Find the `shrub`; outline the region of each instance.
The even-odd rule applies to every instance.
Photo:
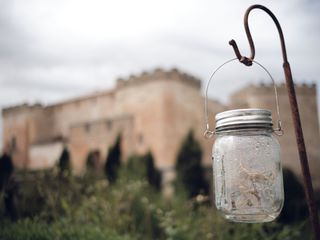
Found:
[[[121,173],[121,178],[125,179],[144,180],[146,179],[147,172],[146,171],[146,163],[145,159],[143,155],[131,155],[128,159],[124,170],[123,171],[122,175]]]
[[[14,170],[14,168],[11,157],[5,153],[1,156],[0,161],[0,201],[4,203],[4,216],[9,217],[13,220],[15,220],[17,216],[15,203],[14,200],[17,188],[17,185],[15,181],[12,177],[12,174]]]
[[[12,174],[14,169],[11,157],[5,153],[1,156],[0,161],[0,192],[3,191],[8,183],[10,178]]]
[[[105,172],[108,180],[112,183],[114,183],[116,180],[118,175],[118,171],[120,167],[121,161],[121,135],[118,135],[118,136],[114,145],[115,146],[110,147],[108,151],[108,155],[106,161],[105,168]]]
[[[288,225],[278,223],[250,224],[230,223],[223,219],[216,211],[199,198],[188,199],[180,192],[176,192],[170,201],[163,198],[161,194],[152,188],[146,179],[146,170],[137,156],[133,160],[128,162],[128,168],[122,167],[119,172],[117,181],[110,186],[106,178],[90,180],[74,176],[62,181],[59,177],[57,169],[45,171],[22,173],[15,173],[15,177],[20,183],[19,195],[17,199],[20,212],[18,222],[13,222],[6,219],[0,219],[0,239],[17,240],[42,239],[46,240],[75,239],[147,239],[191,239],[204,239],[243,240],[250,239],[283,240],[310,239],[310,231],[304,221]]]
[[[121,174],[123,178],[125,174],[131,179],[143,180],[147,180],[147,181],[151,187],[152,186],[155,190],[160,191],[161,189],[161,175],[160,171],[155,168],[154,163],[154,159],[152,154],[149,150],[145,155],[133,155],[129,157],[127,162],[126,167],[125,173]]]
[[[16,191],[14,200],[16,207],[18,218],[39,218],[46,222],[51,222],[62,217],[66,216],[72,212],[77,205],[87,196],[91,194],[89,191],[91,182],[84,182],[88,179],[78,177],[60,178],[59,171],[58,169],[54,169],[43,171],[21,172],[15,173],[15,178],[19,186]]]
[[[37,221],[38,220],[24,219],[26,220],[21,220],[15,223],[9,223],[7,222],[0,224],[0,239],[13,240],[60,240],[64,239],[69,240],[73,239],[82,240],[123,240],[136,239],[130,237],[126,235],[121,235],[117,233],[114,229],[106,228],[101,226],[97,226],[92,224],[79,225],[71,224],[69,223],[66,227],[66,223],[62,220],[56,222],[52,224],[49,224]]]
[[[155,168],[154,163],[154,159],[152,154],[149,150],[144,156],[146,163],[145,163],[146,165],[147,179],[150,185],[151,186],[155,188],[158,192],[161,188],[161,175],[160,171]]]
[[[205,179],[204,174],[204,170],[202,166],[201,167],[202,151],[200,145],[195,139],[192,131],[191,130],[183,141],[177,157],[177,160],[175,168],[177,173],[177,177],[178,183],[181,182],[188,195],[190,198],[194,197],[200,193],[208,194],[209,190],[209,186]]]
[[[62,177],[69,176],[71,172],[70,154],[67,148],[68,147],[64,147],[64,148],[58,162],[59,174]]]

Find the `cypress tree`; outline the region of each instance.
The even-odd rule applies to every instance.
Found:
[[[205,179],[203,166],[201,166],[202,152],[200,145],[195,139],[192,131],[190,130],[186,137],[183,141],[177,157],[177,161],[175,167],[177,175],[177,181],[180,182],[185,189],[189,198],[194,197],[200,193],[208,194],[208,190],[209,186]]]
[[[12,220],[16,220],[17,215],[14,197],[16,195],[17,189],[17,185],[12,176],[14,169],[14,168],[11,157],[5,153],[1,156],[0,161],[0,193],[2,192],[4,193],[3,197],[4,205],[4,215],[11,218]]]
[[[0,161],[0,192],[5,189],[5,188],[8,183],[13,172],[14,168],[11,157],[5,153],[1,156]]]
[[[62,176],[66,176],[70,175],[71,171],[70,156],[69,152],[67,148],[68,147],[64,147],[64,148],[61,155],[59,159],[58,166],[59,170],[59,174],[62,178]]]
[[[155,168],[154,163],[154,159],[152,154],[150,151],[144,156],[145,160],[147,176],[147,179],[150,185],[159,191],[161,188],[161,175],[160,171]]]
[[[116,180],[118,176],[118,171],[120,167],[121,161],[121,135],[118,135],[118,136],[114,145],[115,146],[110,147],[108,151],[108,155],[106,160],[105,169],[105,173],[108,180],[112,183],[114,183]]]

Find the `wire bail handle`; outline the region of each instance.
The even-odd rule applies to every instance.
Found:
[[[208,92],[209,86],[214,76],[221,68],[227,64],[236,60],[238,60],[238,58],[234,58],[225,62],[215,69],[206,85],[205,96],[205,118],[206,130],[204,131],[204,135],[207,139],[211,138],[215,134],[215,130],[210,130],[208,114]],[[278,120],[277,121],[277,128],[272,130],[277,136],[282,136],[284,133],[282,126],[280,114],[280,109],[279,105],[278,94],[275,82],[272,76],[268,70],[261,64],[255,60],[251,60],[251,62],[256,64],[259,66],[267,73],[273,84],[274,89],[276,106],[277,116]]]

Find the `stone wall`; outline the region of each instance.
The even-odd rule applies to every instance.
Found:
[[[52,112],[53,120],[53,131],[52,136],[55,136],[57,138],[63,138],[68,139],[69,135],[70,127],[75,124],[80,123],[95,121],[109,117],[113,115],[114,99],[114,95],[113,91],[105,91],[98,93],[94,94],[83,97],[82,98],[74,99],[50,106],[46,108]]]
[[[115,89],[100,92],[44,107],[40,105],[31,106],[25,105],[4,109],[2,113],[3,121],[4,149],[12,151],[14,162],[17,167],[32,168],[33,164],[34,152],[41,152],[39,145],[55,143],[67,146],[70,151],[72,163],[75,171],[79,173],[85,169],[85,164],[89,153],[93,152],[97,153],[99,165],[103,165],[107,155],[108,148],[113,145],[118,134],[122,133],[123,161],[132,153],[143,153],[150,150],[154,156],[156,166],[164,173],[164,184],[174,178],[174,166],[177,155],[182,142],[189,130],[193,130],[196,138],[200,142],[203,149],[203,164],[211,168],[211,155],[213,139],[207,140],[202,136],[205,129],[204,106],[204,99],[201,93],[201,82],[194,77],[174,69],[170,71],[157,69],[152,72],[145,72],[138,76],[131,76],[127,79],[118,79]],[[320,154],[319,141],[320,143],[315,86],[297,86],[297,92],[312,174],[315,185],[320,187],[319,178],[320,167],[319,160]],[[272,86],[249,86],[239,91],[232,96],[230,105],[226,106],[212,100],[208,101],[210,126],[214,129],[214,117],[216,113],[229,109],[238,108],[262,107],[270,109],[275,113],[275,100]],[[282,121],[285,132],[284,136],[279,138],[282,149],[283,164],[301,176],[289,105],[284,85],[278,88]]]
[[[200,90],[201,86],[200,80],[174,69],[170,71],[164,71],[159,68],[154,71],[136,76],[131,76],[127,79],[118,79],[116,89],[101,92],[45,107],[39,106],[22,106],[15,108],[9,108],[3,111],[3,116],[5,124],[5,138],[8,143],[14,134],[19,135],[19,145],[24,144],[20,155],[16,157],[18,163],[17,166],[28,167],[29,146],[59,141],[66,144],[70,148],[73,164],[77,171],[82,171],[87,154],[94,149],[99,151],[102,159],[106,158],[108,148],[115,139],[116,135],[122,130],[126,132],[126,141],[130,142],[129,147],[124,144],[125,157],[131,152],[144,153],[149,150],[153,153],[158,168],[164,170],[172,170],[179,146],[189,130],[193,129],[197,138],[204,146],[204,159],[206,163],[210,163],[211,143],[201,138],[204,129],[203,100]],[[216,102],[210,100],[209,105],[213,113],[220,111],[225,107]],[[126,121],[118,121],[120,116],[130,116]],[[108,124],[113,124],[115,130],[107,130]],[[116,125],[121,124],[121,129]]]
[[[29,140],[30,130],[29,132],[30,119],[33,111],[33,107],[31,107],[26,104],[23,105],[9,108],[2,111],[3,125],[3,151],[11,154],[14,165],[19,168],[25,168],[28,164],[28,156]]]
[[[57,163],[60,157],[63,150],[63,143],[59,142],[50,142],[52,143],[47,143],[31,145],[29,147],[28,156],[32,161],[29,162],[28,168],[33,170],[38,169],[44,169],[50,167],[54,167]]]
[[[98,158],[97,160],[98,168],[103,169],[109,148],[114,145],[116,138],[121,134],[122,141],[121,142],[122,154],[123,160],[127,159],[129,155],[133,154],[134,150],[133,147],[134,145],[132,132],[134,123],[134,118],[130,115],[122,115],[116,117],[89,122],[75,124],[70,127],[69,136],[68,147],[70,151],[73,170],[77,173],[85,171],[86,161],[90,153],[96,152]]]

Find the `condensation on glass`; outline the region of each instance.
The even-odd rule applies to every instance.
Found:
[[[228,220],[239,222],[266,222],[274,220],[280,213],[284,202],[284,197],[282,171],[280,159],[280,147],[278,142],[273,133],[271,111],[263,109],[238,109],[223,112],[216,115],[216,138],[213,150],[213,163],[215,194],[215,201],[217,209],[221,211]]]

